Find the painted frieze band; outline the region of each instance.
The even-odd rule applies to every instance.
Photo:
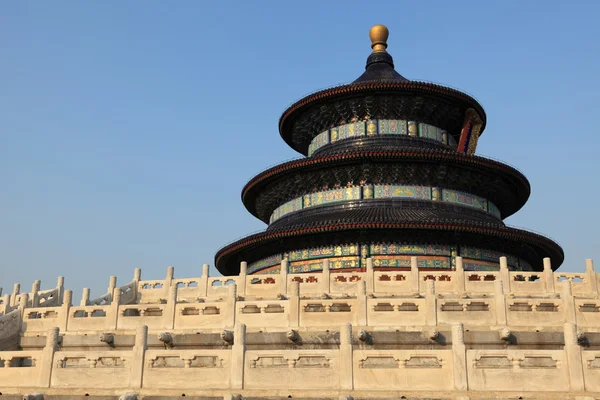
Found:
[[[326,204],[345,201],[365,199],[398,198],[404,198],[447,202],[477,209],[488,212],[500,219],[501,215],[499,209],[491,202],[481,197],[464,192],[436,187],[409,185],[365,185],[361,186],[353,186],[320,191],[302,196],[287,202],[274,210],[270,218],[271,223],[288,214],[303,209]]]
[[[315,136],[309,145],[308,156],[310,156],[318,149],[326,145],[342,140],[355,137],[381,135],[391,135],[395,134],[426,138],[438,141],[451,147],[456,149],[457,144],[454,138],[445,131],[437,127],[415,121],[399,120],[375,120],[359,121],[331,128]]]
[[[366,268],[366,258],[372,258],[374,267],[379,268],[410,268],[410,260],[412,256],[418,256],[418,269],[454,269],[456,256],[462,256],[465,270],[476,271],[497,271],[499,267],[499,257],[506,256],[510,270],[531,271],[532,267],[528,262],[517,257],[490,250],[467,246],[451,245],[428,245],[397,243],[364,243],[362,244],[351,244],[296,250],[288,253],[274,255],[249,264],[247,270],[249,274],[278,273],[282,259],[288,261],[289,273],[299,273],[321,271],[324,259],[330,260],[330,270]]]

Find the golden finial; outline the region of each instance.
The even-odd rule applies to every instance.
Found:
[[[372,45],[373,52],[385,52],[387,47],[387,40],[389,35],[389,31],[387,27],[383,25],[379,24],[373,26],[370,30],[369,35]]]

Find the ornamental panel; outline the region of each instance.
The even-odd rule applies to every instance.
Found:
[[[281,254],[276,254],[271,256],[270,256],[249,264],[247,268],[247,273],[251,274],[259,270],[276,265],[281,264],[282,258]]]
[[[507,257],[507,261],[508,265],[514,267],[519,266],[519,259],[516,257],[498,252],[490,250],[472,247],[470,246],[461,246],[460,255],[465,258],[471,258],[473,259],[489,261],[497,263],[499,262],[499,258],[504,256]]]
[[[431,200],[431,188],[423,186],[393,185],[374,185],[374,198],[407,198]]]
[[[366,268],[366,257],[372,257],[374,267],[381,268],[410,268],[410,260],[412,256],[418,256],[418,269],[454,269],[457,253],[455,245],[427,244],[386,243],[364,243],[362,244],[351,244],[294,250],[284,254],[276,254],[249,264],[247,273],[274,274],[279,273],[281,261],[285,259],[289,260],[289,272],[294,273],[321,271],[324,259],[329,260],[331,270],[349,268]],[[499,271],[499,257],[506,256],[510,270],[517,270],[528,271],[532,270],[531,266],[525,261],[516,257],[476,247],[462,246],[460,252],[463,258],[464,269],[468,271]]]
[[[365,124],[364,120],[359,122],[353,123],[339,126],[338,129],[339,133],[338,140],[341,140],[354,137],[363,136],[365,135]]]
[[[374,267],[378,267],[411,268],[411,256],[404,256],[398,255],[388,256],[380,255],[378,256],[373,256],[373,263]],[[420,269],[451,269],[450,257],[438,256],[420,256],[417,261],[417,267]]]
[[[487,200],[477,196],[467,193],[455,190],[443,189],[442,192],[443,201],[454,203],[475,208],[487,211],[488,204]]]
[[[388,255],[397,254],[420,255],[428,254],[433,255],[442,255],[451,256],[451,248],[447,245],[434,245],[402,244],[392,243],[382,244],[378,243],[376,244],[371,244],[370,251],[372,255],[381,254]]]
[[[436,127],[431,125],[420,123],[419,126],[419,136],[424,138],[431,139],[442,142],[444,142],[444,140],[442,136],[442,129]]]
[[[370,120],[366,121],[366,135],[369,136],[373,136],[378,134],[378,121],[376,120]]]
[[[398,134],[407,135],[407,122],[404,120],[379,120],[379,134]]]

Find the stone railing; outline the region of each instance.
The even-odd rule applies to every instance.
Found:
[[[21,288],[21,284],[14,284],[12,293],[3,295],[0,299],[0,315],[5,314],[21,306],[21,301],[26,301],[26,306],[35,308],[44,307],[61,307],[64,302],[64,277],[58,277],[57,286],[51,289],[43,290],[40,289],[41,281],[37,280],[33,282],[31,292],[25,293],[20,292]],[[112,302],[117,281],[116,276],[111,276],[109,280],[109,285],[107,293],[94,299],[90,299],[90,292],[89,288],[84,288],[82,298],[80,305],[84,306],[89,305],[108,305]],[[134,280],[125,285],[118,288],[120,292],[119,297],[120,304],[128,304],[137,302],[138,292],[138,284],[140,277],[141,271],[138,267],[134,272]],[[2,294],[2,288],[0,288],[0,297]],[[21,300],[24,296],[27,300]]]
[[[37,332],[58,326],[62,331],[103,330],[132,330],[142,322],[152,329],[211,329],[217,331],[242,323],[250,328],[273,327],[316,327],[348,323],[369,327],[387,327],[403,320],[403,325],[450,325],[456,323],[477,326],[530,326],[549,327],[572,323],[591,328],[600,326],[600,301],[598,297],[598,277],[590,260],[585,274],[555,273],[550,270],[548,259],[544,272],[508,272],[505,259],[501,259],[501,270],[496,272],[463,271],[461,258],[457,258],[457,269],[453,271],[419,271],[416,267],[417,259],[413,258],[413,268],[409,271],[375,271],[369,266],[365,272],[331,272],[326,261],[322,272],[312,274],[248,275],[242,274],[232,277],[209,277],[207,266],[200,278],[174,279],[172,267],[168,269],[167,279],[158,281],[135,280],[121,288],[116,287],[116,280],[111,278],[112,295],[105,295],[102,302],[88,301],[86,289],[80,307],[72,307],[72,291],[65,291],[63,305],[54,307],[30,307],[28,302],[20,298],[27,306],[22,309],[22,331]],[[129,300],[137,299],[137,303],[120,301],[125,294]]]
[[[62,305],[62,299],[64,292],[64,277],[58,277],[57,285],[54,289],[40,290],[41,281],[37,280],[33,282],[31,292],[27,293],[20,293],[21,285],[17,283],[13,285],[13,290],[11,294],[5,294],[0,300],[0,315],[5,314],[18,307],[21,305],[21,301],[26,301],[26,305],[30,307],[50,307]],[[0,294],[2,294],[2,288],[0,288]],[[25,296],[25,300],[21,300],[23,296]]]
[[[322,270],[314,273],[292,274],[287,272],[287,262],[283,261],[280,275],[246,275],[246,263],[241,263],[241,271],[238,276],[222,277],[208,277],[208,264],[203,266],[202,275],[197,278],[177,279],[173,277],[174,271],[170,266],[164,280],[137,280],[137,303],[164,303],[169,295],[169,287],[174,286],[178,287],[178,300],[192,302],[201,297],[221,297],[226,294],[228,286],[235,285],[239,296],[254,298],[271,298],[278,295],[286,295],[294,282],[298,282],[302,294],[341,293],[354,292],[356,282],[365,281],[367,293],[417,293],[425,291],[427,281],[434,281],[437,292],[466,293],[486,293],[494,291],[495,281],[502,281],[504,293],[554,293],[557,285],[566,280],[571,281],[573,294],[598,294],[598,277],[594,270],[591,260],[586,260],[586,273],[568,273],[552,272],[549,259],[544,260],[544,270],[540,272],[519,272],[509,271],[505,258],[500,258],[500,271],[465,271],[462,267],[462,259],[457,257],[456,270],[419,271],[416,262],[417,258],[413,256],[411,270],[387,271],[374,271],[372,261],[368,260],[365,272],[346,272],[330,269],[328,260],[323,261]]]

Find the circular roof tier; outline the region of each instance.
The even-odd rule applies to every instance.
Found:
[[[361,150],[397,150],[409,148],[416,149],[437,149],[443,151],[449,151],[448,146],[437,140],[419,137],[415,137],[404,135],[379,135],[375,136],[364,136],[344,139],[321,147],[312,154],[313,157],[350,150],[354,151]]]
[[[564,255],[562,248],[552,240],[544,236],[528,231],[504,226],[497,222],[477,220],[459,213],[440,210],[427,210],[402,207],[387,209],[364,207],[358,210],[341,210],[324,215],[322,219],[312,217],[306,221],[273,229],[246,237],[228,245],[218,251],[215,257],[215,266],[224,275],[234,275],[239,273],[239,263],[244,260],[250,263],[273,254],[303,248],[366,241],[394,241],[398,242],[444,244],[457,243],[488,248],[495,251],[506,252],[525,259],[537,270],[541,270],[541,260],[546,257],[551,257],[552,269],[556,269],[563,263]]]
[[[367,59],[366,71],[352,83],[318,91],[299,100],[286,109],[280,118],[279,125],[280,135],[289,146],[303,155],[307,155],[310,142],[318,134],[329,128],[357,121],[371,119],[406,119],[415,120],[444,129],[458,141],[467,110],[473,109],[481,120],[480,135],[485,128],[486,115],[482,106],[470,95],[454,89],[431,83],[408,80],[395,71],[392,57],[386,52],[387,44],[387,28],[377,24],[370,32],[373,52]]]
[[[350,218],[357,221],[363,216],[370,220],[382,222],[407,222],[450,221],[470,221],[477,224],[482,223],[490,226],[505,227],[504,223],[485,211],[454,204],[426,200],[387,198],[385,199],[370,199],[356,200],[327,204],[301,210],[287,215],[270,224],[266,231],[274,231],[284,229],[289,226],[305,225],[322,221],[332,221]]]
[[[242,201],[250,213],[267,223],[273,211],[282,204],[297,197],[319,190],[324,187],[345,186],[350,182],[355,185],[365,182],[369,184],[405,184],[428,185],[463,191],[484,197],[495,204],[500,211],[502,218],[506,218],[519,210],[526,202],[530,194],[530,185],[525,176],[515,169],[505,164],[486,158],[432,148],[404,148],[400,150],[394,150],[384,147],[379,151],[370,146],[369,150],[355,150],[351,148],[332,153],[290,161],[271,168],[257,175],[247,183],[242,192]]]

